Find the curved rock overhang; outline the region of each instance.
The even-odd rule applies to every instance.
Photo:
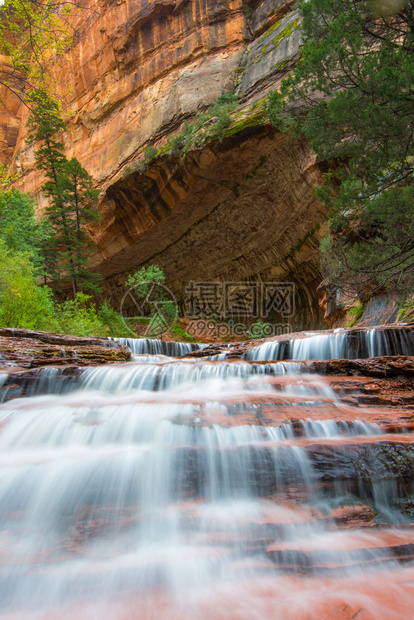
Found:
[[[319,266],[319,245],[326,216],[324,208],[313,193],[321,183],[322,170],[304,140],[289,140],[267,124],[247,129],[220,142],[212,142],[202,150],[191,152],[183,162],[178,156],[164,157],[155,161],[145,173],[131,173],[107,188],[104,210],[104,224],[95,239],[99,252],[93,261],[105,279],[103,295],[118,303],[125,293],[125,280],[129,274],[144,266],[157,263],[164,271],[167,282],[183,308],[186,286],[190,281],[205,282],[293,282],[296,290],[296,310],[292,325],[294,329],[323,325],[323,313],[319,306],[316,290],[321,278]]]
[[[296,311],[292,329],[324,327],[323,314],[318,303],[317,288],[321,280],[318,248],[327,214],[312,192],[321,182],[321,169],[304,141],[290,141],[265,123],[239,130],[221,142],[215,141],[189,153],[183,162],[178,156],[160,156],[143,172],[130,172],[142,159],[142,151],[149,145],[162,149],[183,122],[209,107],[226,89],[235,89],[242,104],[232,120],[237,127],[246,109],[259,103],[290,69],[297,59],[300,42],[300,25],[297,14],[291,12],[292,0],[135,0],[101,0],[74,17],[76,35],[73,46],[63,64],[56,83],[71,111],[67,132],[64,137],[67,157],[76,156],[90,173],[101,193],[102,224],[92,232],[97,251],[90,259],[90,265],[105,277],[103,293],[117,305],[124,296],[126,275],[154,262],[164,269],[168,284],[182,306],[188,281],[293,282],[296,288]],[[35,196],[41,211],[47,204],[41,193],[42,176],[34,166],[34,145],[24,144],[26,111],[22,111],[22,125],[16,148],[16,165],[22,174],[21,187]]]

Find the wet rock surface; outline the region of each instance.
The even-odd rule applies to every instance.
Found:
[[[84,366],[115,362],[120,362],[129,360],[131,356],[130,350],[116,342],[102,338],[86,338],[20,329],[6,328],[0,328],[0,366],[8,367],[13,366],[24,368],[34,368],[49,365],[69,365],[74,363],[78,366]]]
[[[59,599],[59,617],[87,619],[91,601],[105,603],[105,612],[118,620],[132,620],[138,607],[148,618],[213,620],[271,620],[399,620],[410,616],[414,594],[414,378],[412,356],[397,356],[360,359],[281,361],[241,359],[244,345],[210,347],[179,358],[167,357],[159,342],[136,343],[134,360],[123,364],[12,369],[3,385],[0,412],[0,469],[4,467],[0,488],[0,519],[5,520],[3,571],[16,575],[16,583],[31,583],[39,605],[50,599],[43,583],[55,583],[55,563],[69,567],[70,583],[77,586]],[[13,538],[14,528],[27,527],[27,513],[43,516],[30,525],[43,543],[24,552]],[[27,612],[20,610],[22,590],[11,583],[7,596],[24,620]],[[25,341],[48,346],[49,335],[27,333]],[[229,356],[217,361],[195,356],[207,352],[221,355],[225,349]],[[61,346],[60,335],[50,335],[54,346]],[[7,488],[8,472],[13,471],[11,491]],[[22,562],[29,568],[19,573]]]
[[[317,354],[309,357],[309,352],[305,347],[297,349],[297,357],[293,357],[289,354],[294,347],[288,347],[293,344],[306,344],[312,341],[316,344],[313,348],[321,355],[324,351],[324,345],[329,339],[336,340],[338,351],[347,351],[350,356],[341,356],[358,359],[362,358],[394,356],[400,354],[404,350],[404,355],[414,355],[414,325],[410,324],[393,323],[391,324],[362,327],[293,332],[287,331],[287,333],[267,338],[253,339],[243,342],[221,343],[213,343],[200,351],[194,352],[193,357],[206,357],[218,355],[224,355],[228,358],[242,358],[260,360],[260,356],[254,356],[254,351],[260,347],[269,345],[268,349],[264,349],[265,360],[295,360],[306,361],[312,359],[319,360]],[[338,363],[337,369],[340,370],[341,355],[335,355],[340,359],[336,360],[328,359],[329,362]],[[376,346],[370,347],[370,339],[380,344]],[[270,347],[271,343],[279,344],[279,349]],[[308,353],[308,357],[299,357],[301,352]],[[321,365],[318,372],[323,372],[323,366]],[[335,351],[335,347],[331,347],[332,351]]]

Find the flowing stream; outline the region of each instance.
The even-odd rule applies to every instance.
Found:
[[[386,436],[377,417],[368,410],[343,404],[320,376],[305,374],[299,365],[272,361],[275,356],[266,344],[243,361],[178,360],[169,356],[191,352],[191,346],[128,342],[136,355],[132,363],[87,369],[66,381],[64,370],[44,369],[27,397],[10,400],[0,405],[0,618],[155,620],[264,620],[406,618],[414,600],[413,535],[409,513],[398,511],[402,481],[391,468],[384,477],[373,475],[368,465]],[[339,349],[336,333],[329,342],[321,339],[305,346],[317,348],[321,358]],[[352,509],[363,524],[352,527],[341,515]],[[411,451],[398,453],[407,468],[413,467]],[[403,478],[406,497],[413,492],[411,479]],[[371,350],[386,346],[372,338]],[[261,364],[250,360],[271,360]]]

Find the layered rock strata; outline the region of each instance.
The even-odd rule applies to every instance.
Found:
[[[129,360],[131,356],[130,350],[116,342],[103,338],[86,338],[20,329],[0,328],[0,365],[5,371],[9,367],[32,368],[49,365],[67,365],[75,363],[79,366],[95,365],[109,362],[121,362]]]
[[[74,17],[76,32],[73,46],[61,64],[58,85],[71,111],[65,142],[68,157],[76,156],[92,175],[101,192],[102,224],[91,231],[98,252],[90,258],[91,266],[105,276],[104,296],[119,304],[126,289],[124,283],[129,273],[155,262],[163,267],[168,283],[179,303],[183,304],[188,281],[292,281],[297,286],[297,318],[294,328],[323,326],[316,288],[320,281],[318,246],[323,232],[324,210],[312,193],[321,181],[322,169],[304,142],[289,142],[267,124],[263,108],[256,106],[294,64],[300,44],[299,17],[291,11],[291,3],[268,0],[260,3],[237,0],[186,0],[141,0],[137,2],[103,2],[85,9]],[[170,136],[177,132],[184,121],[213,103],[221,93],[235,88],[241,106],[232,114],[232,123],[222,144],[215,139],[183,160],[168,153],[152,161],[142,173],[143,149],[151,145],[164,151]],[[26,111],[21,110],[21,130],[16,146],[19,168],[23,174],[20,186],[34,195],[42,208],[46,203],[40,192],[42,179],[33,166],[35,145],[24,144]]]

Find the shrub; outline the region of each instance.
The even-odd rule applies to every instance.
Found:
[[[100,321],[108,330],[110,336],[117,337],[128,337],[131,335],[129,329],[126,325],[122,316],[105,300],[97,312],[98,317]]]
[[[194,337],[185,330],[177,323],[175,323],[173,327],[171,329],[171,334],[175,337],[179,339],[181,341],[190,342],[194,342]]]
[[[258,319],[256,322],[251,325],[249,334],[248,335],[249,339],[264,338],[270,336],[272,333],[272,328],[270,324],[262,321]]]
[[[34,273],[34,269],[30,254],[26,252],[13,252],[7,248],[5,242],[0,239],[0,326],[29,329],[50,330],[55,331],[58,326],[55,315],[52,292],[48,287],[41,287],[37,285]]]
[[[149,161],[155,158],[157,154],[157,150],[154,146],[150,146],[144,149],[145,160]]]
[[[85,337],[92,336],[110,336],[110,330],[99,318],[95,305],[90,302],[90,296],[78,292],[74,300],[68,300],[57,306],[58,315],[59,331],[62,333]]]

